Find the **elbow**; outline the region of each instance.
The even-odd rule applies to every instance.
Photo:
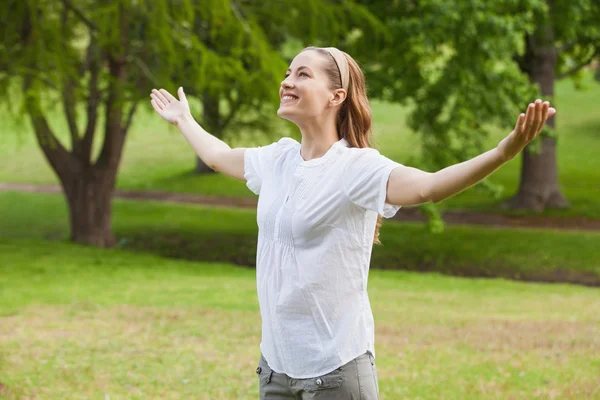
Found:
[[[437,193],[433,190],[429,192],[426,197],[426,202],[429,203],[438,203],[445,199],[439,193]]]
[[[447,197],[439,193],[434,192],[436,191],[431,191],[426,198],[426,203],[432,203],[436,204],[446,199]]]
[[[220,172],[219,162],[218,164],[219,157],[218,156],[210,155],[212,156],[207,156],[203,158],[199,157],[206,166],[212,170],[216,172]]]
[[[432,194],[428,193],[422,193],[419,200],[419,204],[436,203],[437,203],[444,199],[442,199],[437,197]]]
[[[210,163],[206,163],[207,167],[208,167],[212,170],[216,172],[220,172],[219,167],[216,163],[212,162]]]
[[[425,179],[419,192],[420,204],[431,203],[436,203],[443,200],[435,190],[435,180],[433,174],[429,174],[429,179]]]

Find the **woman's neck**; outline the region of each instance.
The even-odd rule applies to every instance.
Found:
[[[306,161],[321,157],[330,149],[332,145],[340,140],[336,129],[335,120],[330,120],[325,123],[317,121],[310,121],[299,126],[302,135],[301,150],[301,157]]]

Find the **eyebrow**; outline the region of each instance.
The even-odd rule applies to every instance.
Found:
[[[297,68],[298,71],[304,69],[309,69],[310,71],[310,68],[306,66],[301,66]],[[288,68],[286,72],[292,71],[291,70],[291,68]]]

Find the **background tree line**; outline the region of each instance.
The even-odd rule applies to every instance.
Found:
[[[462,1],[435,0],[392,2],[381,0],[332,1],[312,0],[303,2],[272,0],[257,2],[211,0],[101,1],[97,0],[27,1],[10,0],[0,11],[0,20],[5,28],[0,50],[0,76],[4,103],[20,101],[12,110],[27,115],[42,151],[59,178],[69,206],[71,235],[73,241],[100,246],[113,246],[110,205],[126,136],[140,103],[146,101],[151,87],[184,88],[201,103],[200,123],[218,138],[251,129],[270,130],[278,101],[277,89],[291,56],[306,44],[333,45],[351,53],[366,70],[371,97],[412,104],[411,127],[421,135],[423,149],[422,168],[436,169],[481,153],[486,133],[493,124],[511,128],[518,113],[526,103],[539,96],[553,100],[554,81],[566,76],[577,76],[583,67],[598,59],[600,48],[600,5],[594,0]],[[539,210],[569,205],[558,184],[554,119],[536,148],[524,151],[519,191],[510,202],[511,207]],[[59,110],[68,123],[70,142],[61,143],[48,120],[48,114]],[[197,169],[204,172],[206,168],[198,161]]]

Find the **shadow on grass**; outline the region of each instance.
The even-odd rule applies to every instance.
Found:
[[[224,233],[213,233],[201,236],[197,233],[161,232],[136,232],[119,237],[119,247],[129,250],[153,253],[164,257],[206,262],[221,262],[230,263],[242,266],[255,267],[256,261],[256,238],[238,234]]]
[[[600,275],[592,271],[557,268],[546,270],[527,270],[506,262],[494,260],[477,263],[446,254],[432,256],[426,253],[419,257],[403,254],[402,250],[376,246],[373,251],[370,268],[388,270],[401,270],[421,272],[434,272],[446,275],[477,278],[502,278],[520,281],[552,283],[568,283],[594,287],[600,287]],[[224,262],[254,268],[256,264],[256,248],[257,242],[255,236],[214,233],[207,234],[172,232],[133,232],[120,237],[120,247],[128,250],[153,253],[164,257],[207,262]]]

